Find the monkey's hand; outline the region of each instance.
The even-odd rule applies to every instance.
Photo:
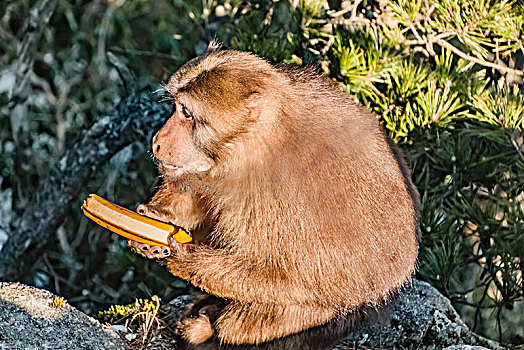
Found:
[[[166,246],[150,246],[149,244],[141,243],[134,241],[129,239],[127,242],[131,249],[137,253],[147,258],[152,259],[159,259],[168,257],[171,255],[171,251],[170,247]]]
[[[168,238],[169,246],[152,246],[148,244],[137,242],[129,239],[127,243],[134,251],[147,258],[152,259],[161,259],[166,258],[174,254],[178,256],[187,253],[190,245],[178,243],[174,238],[170,237]],[[168,223],[170,222],[169,217],[153,206],[145,204],[140,204],[136,210],[139,214],[161,221]]]
[[[179,259],[183,255],[189,253],[191,245],[187,244],[178,243],[173,237],[169,237],[169,246],[151,246],[147,244],[137,242],[132,240],[128,240],[128,245],[137,253],[147,258],[152,259],[161,259],[166,258],[172,255],[176,255]]]

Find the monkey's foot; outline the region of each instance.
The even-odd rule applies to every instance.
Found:
[[[128,245],[136,252],[142,255],[147,258],[152,259],[160,259],[168,257],[171,255],[171,251],[170,247],[164,246],[151,246],[147,244],[137,242],[132,240],[128,240]]]
[[[178,321],[176,332],[180,336],[187,341],[192,344],[199,344],[203,343],[213,337],[214,333],[214,329],[207,315],[200,315],[196,317],[190,317],[184,318]]]
[[[181,317],[177,324],[176,331],[179,335],[191,344],[200,344],[213,337],[215,331],[212,323],[218,318],[225,302],[212,296],[205,294],[203,294],[198,296]]]

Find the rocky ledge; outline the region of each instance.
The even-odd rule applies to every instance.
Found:
[[[47,291],[17,283],[0,283],[0,349],[91,349],[125,349],[125,345],[119,336],[108,327],[103,326],[98,322],[70,305],[63,299]]]
[[[199,350],[210,349],[328,349],[339,350],[362,349],[407,349],[430,350],[436,349],[457,350],[503,349],[496,343],[482,338],[471,332],[461,320],[449,301],[434,288],[424,282],[413,280],[394,301],[388,309],[387,317],[382,317],[381,321],[374,321],[356,326],[353,321],[349,322],[342,320],[304,332],[258,347],[225,347],[213,342],[194,347]],[[0,283],[0,349],[124,349],[125,345],[115,332],[79,311],[60,298],[46,291],[16,283]],[[174,320],[181,314],[191,300],[190,296],[181,296],[163,307]],[[185,347],[179,339],[170,343],[177,348]],[[372,309],[364,313],[374,313]]]

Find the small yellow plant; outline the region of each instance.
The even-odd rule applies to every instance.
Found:
[[[123,325],[125,328],[128,336],[135,335],[132,337],[125,337],[127,344],[130,349],[144,349],[148,347],[150,342],[166,329],[166,324],[159,314],[160,306],[160,299],[156,295],[151,297],[152,300],[136,299],[135,303],[126,305],[113,305],[108,310],[99,312],[96,317],[102,322]]]
[[[153,301],[145,299],[136,299],[135,303],[124,305],[112,305],[109,309],[99,312],[95,317],[103,322],[114,323],[120,322],[121,320],[126,318],[137,313],[147,311],[152,311],[156,309],[156,305]],[[155,300],[154,297],[151,299]]]
[[[145,345],[148,339],[150,331],[156,322],[157,328],[162,328],[158,318],[158,311],[160,307],[160,299],[155,295],[151,298],[154,303],[154,307],[145,308],[141,311],[137,313],[133,316],[131,320],[128,319],[126,322],[126,329],[138,316],[140,328],[139,334],[140,332],[142,336],[142,344]]]
[[[65,298],[61,297],[55,297],[50,301],[49,306],[52,308],[56,308],[58,309],[64,307],[67,302],[67,301]]]

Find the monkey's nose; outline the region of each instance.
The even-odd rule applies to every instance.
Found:
[[[158,151],[159,152],[161,147],[159,142],[158,141],[158,134],[154,136],[152,142],[152,149],[153,155],[157,156]]]
[[[160,150],[160,144],[154,143],[153,142],[152,149],[153,153],[156,157],[157,154]]]

